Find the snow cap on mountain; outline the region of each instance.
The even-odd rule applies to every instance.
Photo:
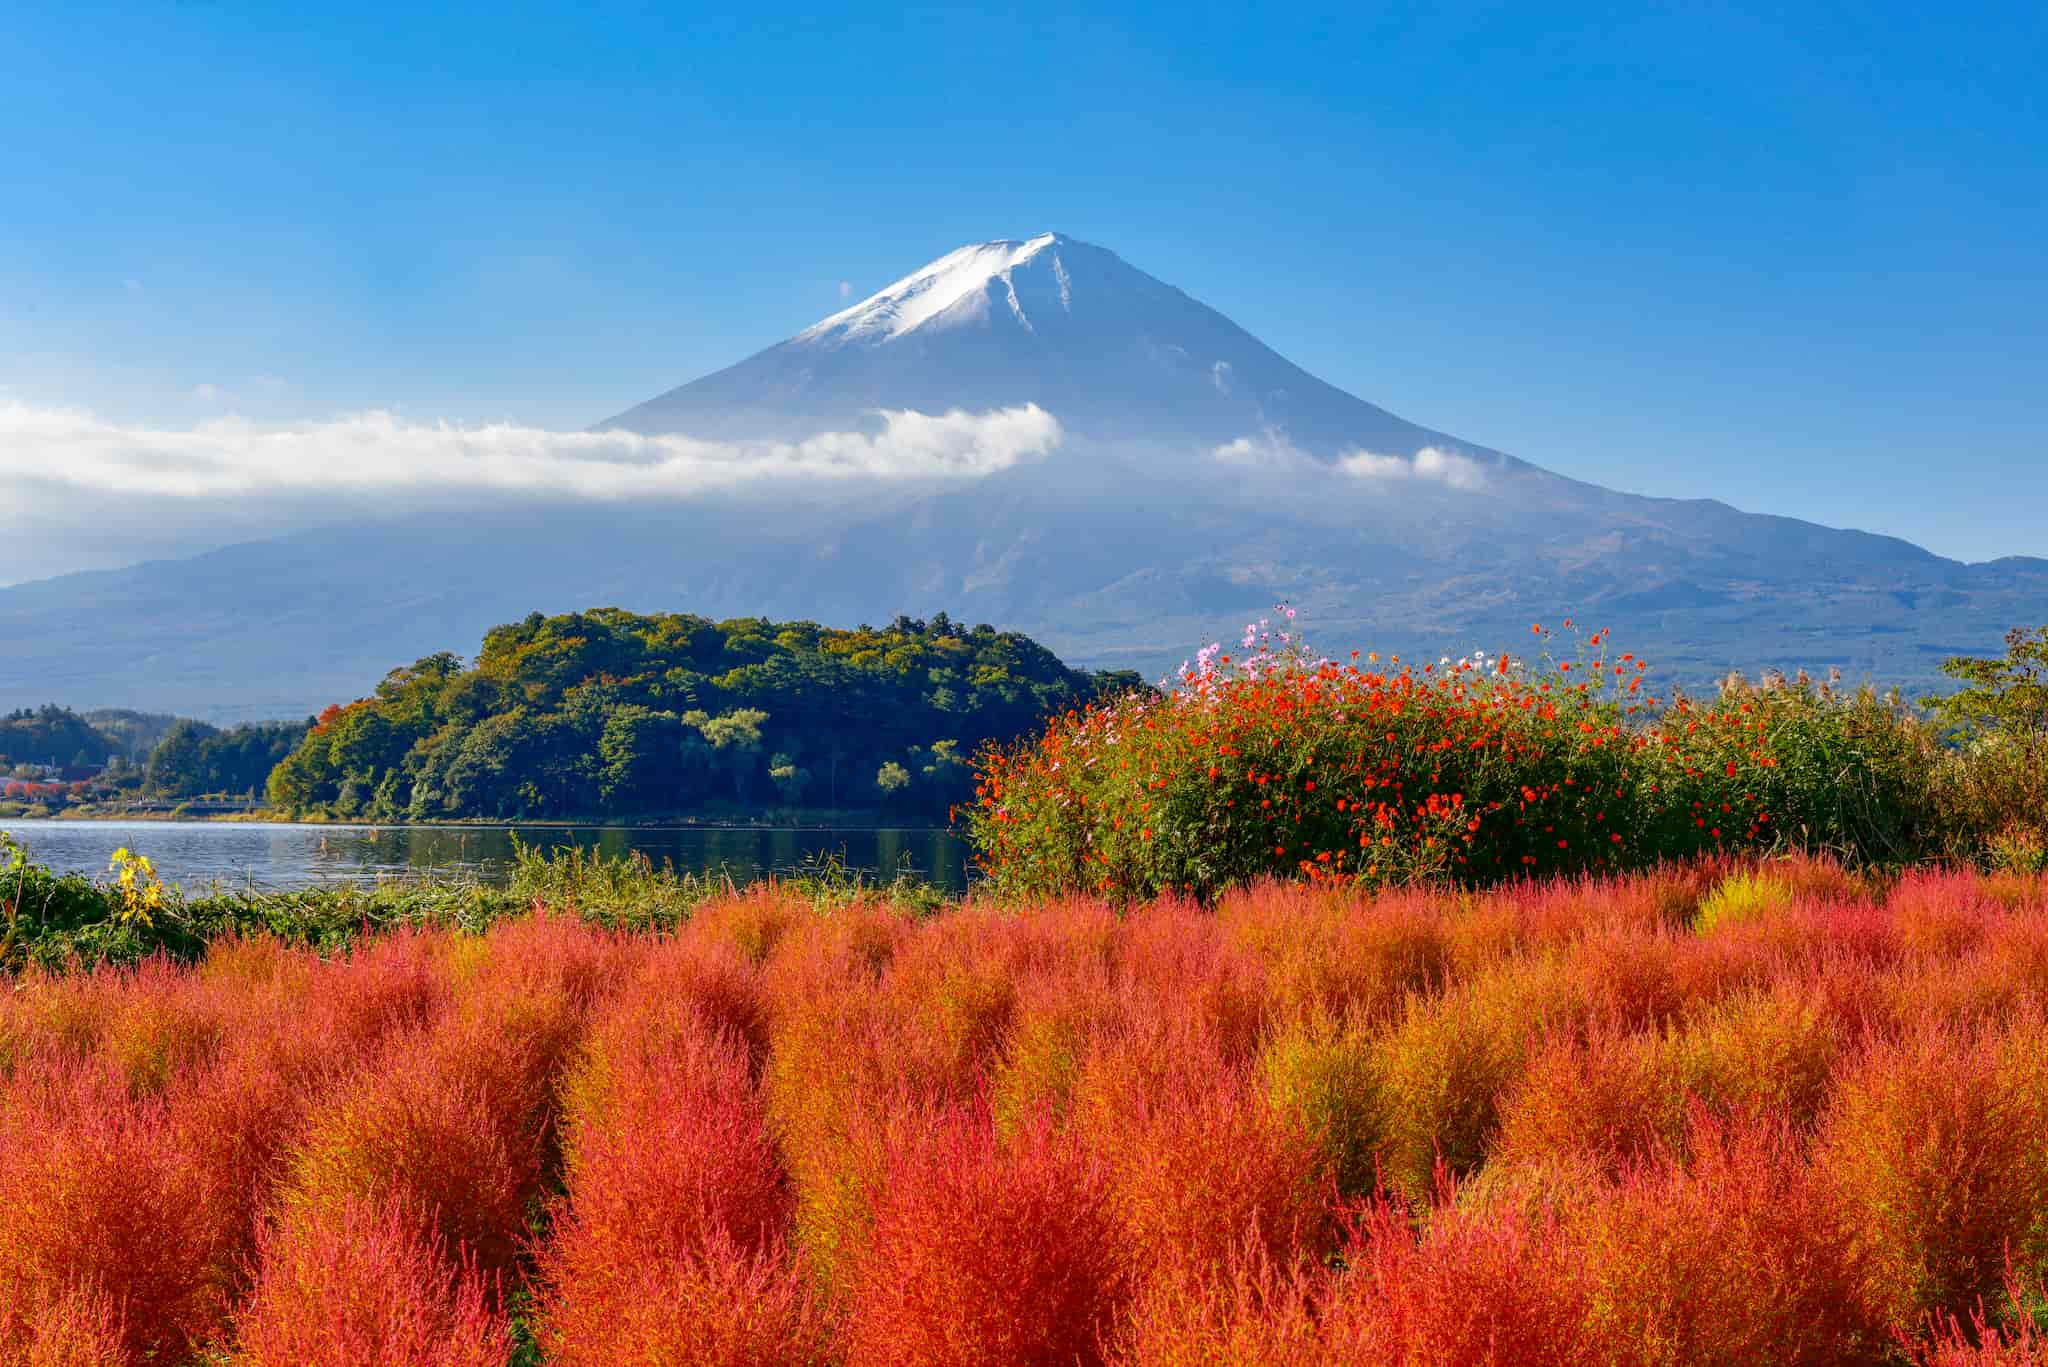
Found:
[[[799,342],[891,341],[935,320],[980,316],[993,292],[989,286],[1000,282],[1005,303],[1020,325],[1031,327],[1011,281],[1011,272],[1052,248],[1054,272],[1065,279],[1056,250],[1068,240],[1050,231],[1023,241],[1005,239],[964,246],[896,281],[870,297],[807,328],[792,340]],[[1062,302],[1071,302],[1063,288]]]

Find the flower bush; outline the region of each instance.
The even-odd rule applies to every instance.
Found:
[[[1648,664],[1595,630],[1564,656],[1558,635],[1533,626],[1534,658],[1489,651],[1422,664],[1353,651],[1341,662],[1309,651],[1284,604],[1278,630],[1268,620],[1248,625],[1238,651],[1207,646],[1168,690],[1103,701],[1056,716],[1035,740],[986,753],[967,825],[986,878],[999,893],[1037,895],[1088,890],[1125,901],[1172,891],[1204,897],[1260,877],[1381,884],[1436,879],[1479,883],[1511,877],[1639,868],[1710,852],[1756,850],[1794,843],[1863,858],[1903,859],[1918,849],[1932,820],[1927,773],[1936,751],[1893,702],[1801,681],[1731,682],[1713,702],[1648,690]]]

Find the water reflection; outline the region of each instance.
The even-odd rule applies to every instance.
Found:
[[[964,842],[948,832],[921,830],[810,830],[750,828],[344,827],[255,823],[49,821],[0,819],[0,827],[28,846],[36,860],[57,869],[105,874],[112,851],[124,846],[150,856],[164,878],[192,890],[216,883],[274,889],[337,881],[371,881],[380,876],[433,873],[502,881],[512,862],[514,840],[549,849],[572,845],[611,856],[642,852],[658,866],[669,861],[679,870],[726,874],[739,883],[770,873],[789,874],[828,858],[840,858],[848,869],[887,879],[903,868],[951,890],[966,887],[968,859]]]

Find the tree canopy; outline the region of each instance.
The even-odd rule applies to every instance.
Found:
[[[224,730],[190,719],[177,719],[150,753],[144,772],[146,790],[163,797],[186,797],[215,793],[233,794],[264,793],[271,770],[297,747],[309,729],[306,723],[247,724]]]
[[[972,793],[971,755],[988,742],[1010,741],[1055,712],[1108,692],[1143,686],[1134,674],[1074,671],[1029,637],[983,625],[964,630],[944,615],[838,631],[815,623],[599,610],[524,620],[490,630],[473,664],[443,652],[392,671],[369,698],[328,708],[270,777],[269,796],[279,806],[375,819],[611,817],[813,808],[892,809],[908,818],[939,819]]]
[[[116,749],[115,743],[72,710],[51,705],[35,709],[22,709],[0,716],[0,765],[93,766],[103,764]]]

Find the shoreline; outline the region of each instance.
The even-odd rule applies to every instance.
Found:
[[[41,816],[0,816],[0,830],[10,822],[79,824],[92,823],[124,823],[254,825],[355,830],[642,830],[843,831],[876,832],[891,831],[924,834],[960,834],[955,826],[927,824],[847,821],[800,822],[687,819],[630,822],[613,819],[443,820],[424,822],[294,818],[282,813],[264,811],[247,813],[175,814],[155,812],[54,813]]]

